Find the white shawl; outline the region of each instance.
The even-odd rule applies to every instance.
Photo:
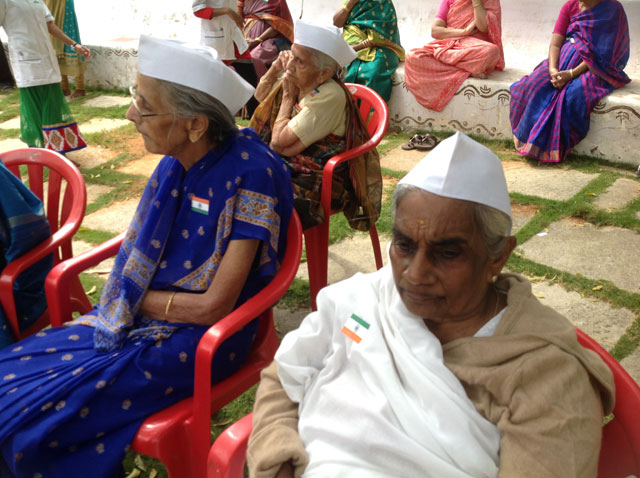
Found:
[[[496,477],[498,469],[499,435],[496,427],[478,413],[458,380],[443,363],[441,344],[425,325],[422,319],[407,310],[396,290],[390,266],[371,274],[361,274],[323,289],[318,296],[318,311],[307,316],[299,328],[285,337],[276,355],[279,377],[289,398],[299,404],[299,433],[311,461],[305,472],[304,477],[351,476],[381,477],[400,476],[467,477]],[[345,323],[350,327],[352,313],[370,326],[357,326],[356,332],[361,339],[358,343],[341,331]]]

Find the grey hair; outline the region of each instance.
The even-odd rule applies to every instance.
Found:
[[[467,201],[471,205],[473,218],[481,233],[485,244],[488,256],[492,259],[496,259],[500,257],[504,250],[508,238],[510,237],[512,224],[511,218],[504,212],[490,206],[483,204]],[[426,191],[416,186],[407,184],[399,184],[394,191],[392,215],[395,221],[398,206],[401,200],[411,192],[419,192],[424,193]]]
[[[332,73],[331,77],[334,76],[340,67],[338,63],[334,59],[328,55],[320,51],[310,47],[306,47],[309,51],[313,62],[318,70],[322,71],[326,69],[330,69]]]
[[[232,114],[222,102],[206,93],[186,86],[160,79],[156,79],[160,87],[164,92],[167,102],[172,106],[175,113],[180,116],[187,117],[204,116],[208,118],[209,122],[208,128],[205,134],[208,140],[215,145],[219,145],[225,142],[232,131],[236,129],[234,118]]]

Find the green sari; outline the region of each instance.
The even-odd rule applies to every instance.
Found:
[[[404,60],[405,53],[400,44],[400,40],[395,9],[391,0],[360,0],[353,8],[345,24],[343,34],[346,41],[351,45],[356,45],[368,39],[372,42],[374,46],[358,51],[358,57],[347,68],[344,81],[362,84],[376,90],[385,101],[390,100],[392,85],[391,76],[400,62]],[[349,1],[343,0],[343,7]]]

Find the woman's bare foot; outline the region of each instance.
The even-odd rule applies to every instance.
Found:
[[[71,93],[72,92],[68,89],[63,89],[62,92],[63,90],[63,95],[65,96],[69,96]]]
[[[71,94],[71,99],[72,99],[84,96],[86,95],[86,90],[82,89],[76,89],[72,95]]]

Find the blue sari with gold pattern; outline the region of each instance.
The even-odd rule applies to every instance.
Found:
[[[238,303],[244,302],[265,286],[274,275],[284,254],[286,231],[293,205],[290,177],[282,160],[265,145],[250,128],[235,133],[222,147],[212,150],[186,173],[176,158],[166,156],[161,160],[145,190],[98,306],[90,313],[75,320],[67,326],[45,330],[0,352],[0,443],[4,459],[13,475],[21,477],[57,477],[114,476],[119,472],[121,460],[141,423],[147,416],[192,394],[195,349],[207,327],[190,324],[175,324],[151,319],[137,313],[146,290],[173,290],[197,293],[206,291],[214,276],[230,240],[258,238],[261,243]],[[255,335],[257,325],[254,321],[225,342],[214,358],[213,380],[218,381],[233,373],[244,361]]]

